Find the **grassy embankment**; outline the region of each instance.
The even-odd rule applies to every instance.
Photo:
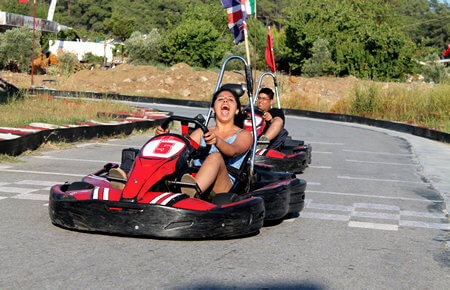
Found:
[[[368,81],[356,81],[352,90],[349,90],[348,96],[343,97],[334,104],[327,104],[315,99],[301,98],[296,98],[294,94],[290,96],[284,101],[285,107],[292,108],[326,112],[333,112],[343,114],[354,115],[377,119],[401,122],[422,126],[430,127],[443,132],[450,133],[450,84],[437,85],[419,84],[397,84],[379,83]]]
[[[133,111],[130,106],[103,100],[96,102],[81,100],[76,100],[60,99],[49,96],[41,95],[34,97],[26,95],[23,99],[15,99],[6,104],[0,104],[0,125],[9,127],[20,126],[26,126],[33,122],[48,123],[58,125],[65,125],[74,124],[77,122],[85,122],[90,120],[103,121],[111,120],[111,117],[98,117],[97,112]]]
[[[69,125],[78,122],[86,122],[91,120],[100,121],[100,122],[113,120],[113,117],[98,117],[96,112],[110,112],[125,111],[132,112],[133,108],[127,105],[111,102],[106,100],[96,101],[74,100],[60,99],[49,96],[38,96],[34,97],[26,95],[23,99],[15,99],[6,104],[0,104],[0,126],[5,127],[26,126],[33,122],[46,123],[58,125]],[[17,162],[17,158],[0,154],[0,162]],[[55,144],[44,144],[45,148],[50,148],[54,147],[61,148],[68,146],[63,142]],[[134,132],[138,134],[143,132]]]

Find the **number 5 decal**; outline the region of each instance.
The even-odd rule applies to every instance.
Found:
[[[185,147],[185,143],[177,140],[157,139],[152,141],[145,145],[141,152],[143,157],[153,157],[168,158],[175,155],[180,153]]]
[[[154,149],[154,153],[157,154],[168,154],[172,148],[173,148],[174,144],[173,142],[169,142],[161,141],[158,146]]]

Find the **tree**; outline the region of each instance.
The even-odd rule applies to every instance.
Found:
[[[312,53],[312,57],[306,60],[303,70],[304,75],[308,77],[312,77],[321,76],[331,73],[333,70],[334,64],[331,58],[331,54],[328,48],[329,42],[326,40],[318,38],[313,44]]]
[[[125,42],[125,48],[128,53],[129,60],[135,64],[153,64],[158,61],[159,55],[159,50],[161,43],[162,38],[157,29],[154,29],[148,34],[146,39],[144,39],[139,31],[133,32],[131,36]]]
[[[20,71],[25,72],[29,72],[32,58],[33,32],[27,27],[21,27],[12,29],[0,34],[0,64],[4,67],[14,70],[18,69]],[[39,41],[35,41],[35,57],[37,56],[40,50],[40,46]],[[41,32],[36,30],[36,39],[39,39]]]
[[[205,68],[216,66],[226,50],[226,47],[222,41],[219,33],[211,22],[204,20],[189,19],[189,21],[184,21],[172,30],[167,33],[161,46],[161,57],[164,62],[171,65],[181,62],[184,62],[192,66],[204,67]]]
[[[134,30],[135,26],[135,20],[130,18],[123,17],[118,13],[116,12],[112,14],[111,18],[108,19],[104,21],[106,28],[115,36],[119,38],[123,41],[131,35]]]
[[[447,46],[450,35],[450,13],[448,3],[442,3],[441,1],[431,0],[397,0],[394,11],[404,19],[403,29],[415,43],[424,49],[418,52],[423,57],[431,53],[438,53]]]
[[[313,43],[319,38],[329,41],[329,47],[332,59],[336,65],[333,73],[338,76],[353,75],[363,78],[382,80],[402,78],[405,73],[412,69],[413,63],[412,59],[415,46],[401,29],[401,23],[399,19],[390,17],[392,13],[392,6],[382,0],[344,0],[340,1],[326,0],[304,0],[296,2],[292,5],[288,23],[286,27],[286,44],[291,51],[290,62],[292,68],[297,72],[301,72],[306,60],[312,57]]]

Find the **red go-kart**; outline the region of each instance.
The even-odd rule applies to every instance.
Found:
[[[94,232],[182,239],[223,238],[243,236],[257,233],[266,221],[279,220],[291,213],[302,211],[304,204],[306,181],[295,178],[294,174],[273,171],[273,167],[255,164],[252,150],[247,155],[248,161],[243,163],[242,168],[228,171],[236,178],[236,183],[228,193],[217,193],[211,201],[192,197],[181,193],[181,187],[186,186],[195,188],[196,184],[182,182],[181,178],[184,173],[194,174],[199,169],[192,165],[192,160],[202,153],[197,144],[190,139],[187,134],[190,123],[207,132],[207,127],[197,119],[177,116],[171,116],[161,126],[166,129],[171,121],[180,121],[182,126],[182,135],[169,133],[152,137],[140,150],[124,150],[121,164],[107,164],[100,170],[87,176],[79,182],[54,185],[50,191],[49,214],[53,224],[68,229]],[[242,57],[232,56],[223,63],[222,70],[229,59],[238,58],[243,61],[248,72],[247,79],[251,78],[251,69]],[[123,179],[110,173],[120,166],[127,174]],[[117,189],[114,183],[123,183],[123,189]],[[251,93],[247,93],[252,101]]]

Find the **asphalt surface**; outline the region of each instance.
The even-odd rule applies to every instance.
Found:
[[[174,241],[85,233],[65,230],[51,224],[48,214],[48,190],[52,184],[80,180],[83,176],[100,168],[106,162],[119,162],[122,148],[142,146],[149,136],[136,136],[123,139],[112,139],[102,143],[90,141],[79,143],[71,149],[46,151],[21,158],[25,162],[12,164],[0,164],[0,289],[109,289],[113,288],[184,289],[189,288],[228,289],[232,288],[265,289],[376,289],[409,288],[446,289],[450,283],[450,252],[448,248],[450,226],[447,211],[450,181],[450,146],[411,135],[365,126],[288,116],[286,127],[293,138],[304,140],[314,148],[312,165],[296,177],[307,180],[307,204],[299,217],[288,219],[277,225],[263,228],[259,234],[241,239],[194,241]],[[157,108],[188,116],[206,112],[206,109],[150,105]]]

